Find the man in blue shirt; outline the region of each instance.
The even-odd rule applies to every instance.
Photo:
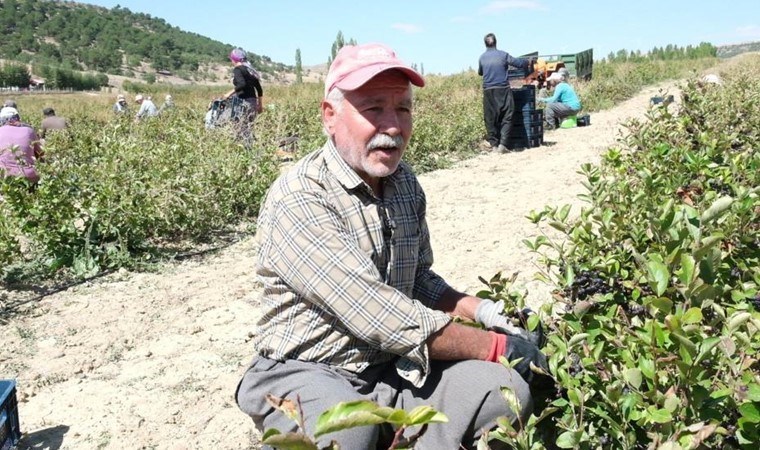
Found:
[[[570,73],[565,70],[560,69],[560,71],[554,73],[548,78],[547,83],[556,85],[552,97],[542,98],[538,100],[546,103],[545,114],[545,129],[550,130],[555,129],[559,123],[565,118],[577,114],[581,108],[581,103],[576,93],[572,87],[567,81]]]
[[[508,152],[507,145],[508,139],[512,126],[512,121],[514,110],[514,101],[508,78],[508,67],[527,68],[533,61],[529,59],[512,57],[509,53],[496,49],[497,40],[493,33],[488,33],[484,39],[486,50],[479,58],[478,74],[483,77],[483,107],[484,119],[487,132],[487,145],[488,149],[504,153]]]

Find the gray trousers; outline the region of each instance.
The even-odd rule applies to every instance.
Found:
[[[571,108],[563,103],[553,102],[551,103],[547,103],[544,113],[546,122],[553,127],[557,127],[564,118],[577,114],[579,110]]]
[[[392,363],[374,366],[359,375],[329,365],[291,360],[283,362],[257,357],[253,361],[239,384],[236,397],[239,407],[250,416],[260,431],[275,428],[284,433],[297,430],[296,424],[266,402],[265,395],[269,394],[294,400],[300,395],[308,435],[312,436],[318,415],[341,401],[370,400],[384,406],[403,409],[408,412],[419,405],[428,405],[445,414],[449,418],[449,423],[431,424],[415,448],[423,450],[474,449],[482,431],[494,428],[496,418],[506,416],[515,424],[518,414],[524,424],[532,411],[532,400],[527,383],[513,370],[496,363],[473,360],[452,362],[444,361],[431,361],[431,372],[422,388],[416,388],[398,375]],[[324,435],[317,441],[320,448],[333,440],[339,442],[341,450],[364,450],[390,447],[393,431],[390,427],[364,426]],[[510,409],[500,391],[501,386],[510,387],[518,397],[522,408],[517,414]],[[407,435],[415,433],[419,429],[409,429]]]

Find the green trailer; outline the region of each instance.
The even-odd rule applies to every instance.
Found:
[[[555,62],[562,61],[569,72],[571,77],[587,80],[592,79],[593,59],[593,48],[591,48],[580,52],[572,54],[538,55],[547,62]]]

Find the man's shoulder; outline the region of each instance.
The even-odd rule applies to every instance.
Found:
[[[277,178],[271,187],[269,196],[271,200],[279,200],[294,194],[303,193],[313,193],[326,192],[326,185],[331,174],[326,170],[324,154],[321,148],[310,153],[297,162],[297,163]]]

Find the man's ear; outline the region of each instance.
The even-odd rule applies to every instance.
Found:
[[[321,112],[324,131],[325,130],[331,137],[334,133],[334,125],[336,120],[337,112],[336,108],[327,100],[323,100],[321,104]]]

